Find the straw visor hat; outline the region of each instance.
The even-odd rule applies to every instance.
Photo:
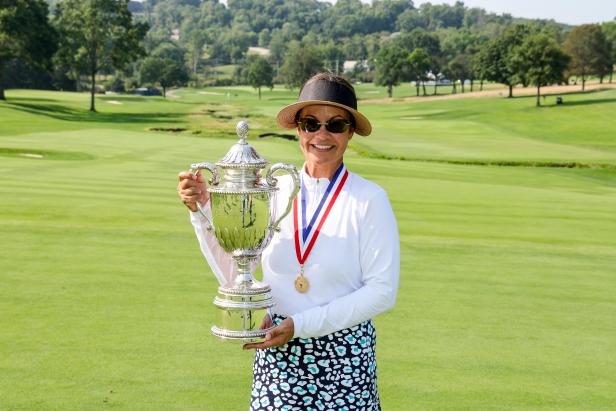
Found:
[[[352,116],[354,120],[355,132],[363,136],[368,136],[372,130],[371,124],[367,118],[357,110],[357,100],[353,89],[346,85],[332,80],[320,78],[320,79],[309,80],[302,88],[297,102],[283,108],[277,115],[277,122],[280,127],[289,129],[297,127],[296,118],[297,113],[304,107],[312,105],[327,105],[341,108],[347,110]]]

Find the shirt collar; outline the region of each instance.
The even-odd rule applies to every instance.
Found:
[[[309,176],[306,170],[306,163],[304,163],[300,172],[302,183],[308,188],[312,188],[318,185],[321,186],[327,187],[330,181],[329,179],[324,177],[322,178],[316,178]]]

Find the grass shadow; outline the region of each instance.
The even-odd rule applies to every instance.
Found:
[[[194,105],[194,102],[188,101],[184,99],[178,98],[180,99],[165,98],[158,96],[139,96],[131,95],[120,94],[116,95],[97,96],[95,100],[104,102],[111,101],[129,102],[144,103],[165,103],[169,102],[169,103],[189,105]]]
[[[563,105],[558,105],[554,104],[543,106],[549,108],[563,106],[561,107],[574,106],[582,106],[600,104],[612,103],[616,103],[616,98],[606,98],[604,99],[583,100],[577,101],[570,101],[564,100]]]
[[[542,107],[551,107],[560,106],[549,100],[555,99],[560,97],[564,100],[563,106],[587,105],[609,103],[616,102],[616,97],[612,98],[593,99],[572,101],[567,99],[567,97],[580,96],[588,95],[589,96],[601,93],[615,89],[612,88],[601,88],[597,89],[581,91],[581,90],[557,93],[540,93]],[[515,99],[536,99],[536,95],[524,95],[522,96],[514,96]]]
[[[56,102],[56,104],[58,100],[45,98],[22,97],[16,97],[10,96],[3,102],[8,105],[9,104],[16,101],[22,102],[23,101],[28,101],[47,102]]]
[[[134,113],[116,112],[112,113],[102,112],[92,113],[88,111],[72,108],[57,104],[46,104],[18,103],[10,101],[5,105],[13,109],[31,114],[40,115],[59,120],[73,122],[112,123],[174,123],[181,122],[182,118],[189,113],[163,113],[159,112],[145,113]]]
[[[270,101],[293,101],[295,97],[268,97],[267,100]]]
[[[466,118],[470,118],[484,113],[474,110],[445,110],[437,112],[427,112],[429,113],[422,112],[416,113],[413,111],[406,113],[402,116],[394,116],[388,117],[394,119],[399,119],[408,121],[419,120],[437,120],[442,121],[457,120]]]
[[[115,100],[133,102],[150,102],[154,101],[156,102],[163,101],[163,97],[145,96],[138,96],[132,95],[116,94],[118,95],[113,95],[97,96],[97,100],[106,101],[111,100]]]
[[[594,89],[581,91],[583,90],[578,90],[559,93],[548,93],[545,95],[550,96],[574,95],[585,95],[602,93],[602,92],[614,90],[614,88],[610,87],[605,87],[601,88],[602,87]]]

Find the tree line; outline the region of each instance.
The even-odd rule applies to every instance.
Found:
[[[469,8],[458,2],[450,6],[425,3],[416,8],[411,0],[373,0],[370,5],[357,0],[339,0],[334,4],[312,0],[228,0],[226,5],[215,0],[148,0],[141,2],[120,0],[0,0],[0,99],[4,99],[4,87],[47,88],[70,90],[89,88],[91,95],[91,111],[95,110],[94,94],[100,90],[100,75],[106,76],[105,89],[120,91],[146,85],[159,85],[165,94],[167,87],[189,84],[196,85],[252,84],[261,93],[261,87],[272,87],[275,82],[297,87],[316,70],[343,71],[350,80],[375,82],[386,87],[390,96],[394,87],[405,81],[413,81],[418,94],[428,95],[426,85],[434,85],[433,94],[444,79],[452,81],[452,92],[464,92],[467,83],[473,89],[475,82],[499,82],[512,88],[518,84],[541,86],[567,82],[570,76],[580,77],[583,88],[589,75],[611,80],[616,56],[616,22],[572,27],[551,21],[517,19],[507,14],[499,15],[477,8]],[[212,68],[222,64],[235,64],[235,72],[226,79],[210,76]],[[249,47],[267,49],[267,55],[251,55]],[[352,67],[343,68],[344,61],[352,61]]]
[[[418,97],[421,85],[426,96],[425,81],[432,80],[435,95],[441,76],[452,81],[452,92],[456,93],[458,83],[462,93],[468,81],[472,92],[474,82],[479,80],[482,88],[484,80],[504,84],[509,87],[509,97],[513,96],[513,88],[519,84],[526,86],[532,85],[537,87],[537,105],[540,105],[540,88],[552,84],[568,84],[570,76],[580,77],[584,91],[586,79],[590,76],[597,76],[601,83],[607,75],[611,84],[616,56],[616,22],[610,22],[603,25],[589,24],[574,27],[563,39],[562,44],[547,31],[530,24],[518,24],[509,26],[499,36],[485,42],[463,30],[456,31],[442,43],[438,36],[418,29],[400,35],[383,44],[376,57],[376,84],[388,87],[388,97],[392,97],[392,88],[402,81],[414,81]]]

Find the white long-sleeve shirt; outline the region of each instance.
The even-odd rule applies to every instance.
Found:
[[[350,172],[348,177],[304,265],[304,275],[311,285],[306,293],[300,293],[295,289],[294,282],[301,270],[295,250],[292,212],[284,218],[280,225],[281,231],[275,234],[271,242],[262,254],[263,280],[271,286],[273,296],[276,301],[273,312],[292,317],[294,324],[294,337],[306,338],[322,336],[363,322],[393,307],[398,289],[400,265],[400,252],[397,224],[385,191],[377,185]],[[198,238],[202,251],[220,283],[225,283],[235,275],[234,261],[217,245],[214,235],[206,230],[207,224],[199,213],[191,213],[191,220]],[[327,178],[311,178],[302,168],[301,177],[305,188],[307,215],[310,219],[329,183]],[[276,197],[275,206],[279,213],[285,209],[292,187],[291,177],[284,176],[279,178],[279,191]]]

